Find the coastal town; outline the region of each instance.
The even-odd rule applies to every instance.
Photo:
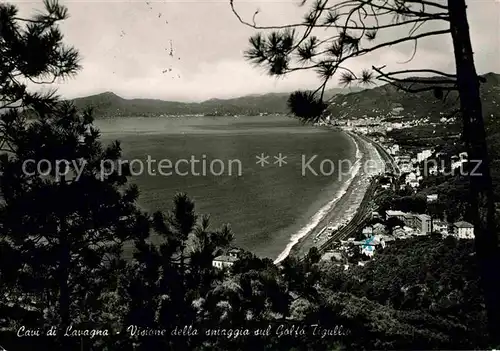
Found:
[[[388,116],[333,120],[329,115],[325,121],[315,124],[320,127],[336,128],[363,138],[377,148],[385,163],[385,170],[372,178],[372,186],[365,198],[375,197],[368,205],[360,207],[355,215],[336,223],[331,222],[326,226],[314,233],[314,242],[323,261],[333,262],[347,269],[353,265],[363,266],[376,255],[377,251],[383,249],[392,242],[420,236],[435,235],[445,238],[449,237],[461,240],[474,240],[474,226],[461,218],[448,218],[446,210],[439,209],[440,193],[431,191],[432,187],[425,186],[430,178],[443,177],[452,177],[460,173],[467,161],[467,153],[462,151],[451,155],[442,151],[442,147],[423,146],[419,147],[406,147],[393,138],[391,132],[414,128],[420,126],[434,126],[434,133],[444,126],[455,123],[455,119],[443,117],[438,121],[431,122],[429,118],[413,119],[405,119],[399,116],[403,109],[396,106]],[[213,266],[217,268],[231,267],[238,259],[242,250],[233,248],[213,260]],[[394,199],[399,195],[404,195],[408,199],[419,199],[421,208],[414,208],[403,203],[386,205],[382,198]]]
[[[363,265],[374,256],[377,250],[383,248],[392,241],[403,240],[416,236],[433,235],[438,235],[444,238],[449,236],[462,240],[474,240],[474,228],[472,224],[460,219],[453,221],[447,220],[446,211],[438,214],[430,209],[439,199],[439,193],[429,193],[425,186],[425,178],[444,176],[454,176],[462,170],[467,161],[467,152],[461,152],[455,155],[446,155],[435,148],[425,147],[406,149],[389,136],[391,131],[407,129],[421,125],[430,125],[429,118],[398,121],[397,117],[402,109],[397,107],[392,110],[392,122],[382,118],[364,118],[352,120],[341,120],[333,123],[344,130],[369,137],[375,144],[381,147],[392,164],[396,166],[396,172],[387,172],[378,177],[378,189],[381,193],[396,194],[402,191],[406,195],[423,198],[427,206],[421,206],[424,211],[404,211],[391,207],[372,212],[371,216],[353,237],[337,240],[323,255],[323,259],[336,261],[348,268],[350,264]],[[456,122],[443,116],[440,121],[430,124],[436,127]],[[448,162],[442,162],[445,156],[449,156]]]

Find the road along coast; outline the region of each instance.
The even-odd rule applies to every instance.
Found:
[[[371,200],[375,191],[374,176],[384,172],[386,168],[387,157],[381,151],[371,140],[351,132],[346,132],[356,146],[356,164],[352,166],[350,178],[345,181],[341,189],[335,194],[332,200],[310,221],[314,220],[318,223],[308,231],[296,234],[286,248],[274,262],[279,263],[289,255],[297,257],[304,257],[311,247],[317,247],[322,251],[333,241],[339,240],[353,233],[371,211],[372,205]],[[317,221],[319,214],[322,218]]]

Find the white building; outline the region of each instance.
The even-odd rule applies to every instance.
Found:
[[[373,232],[373,227],[369,226],[365,227],[362,231],[362,233],[365,237],[369,237],[372,236]]]
[[[239,258],[243,250],[242,250],[238,248],[233,248],[227,251],[227,255],[222,255],[218,256],[214,259],[212,263],[213,267],[221,269],[231,267]]]
[[[432,221],[430,216],[425,214],[419,214],[414,216],[415,228],[418,231],[423,235],[432,233]]]
[[[408,235],[408,233],[402,228],[398,226],[393,229],[393,236],[400,239],[402,238],[406,238]]]
[[[399,219],[402,221],[404,221],[406,213],[398,210],[387,210],[386,213],[386,219],[388,220],[389,218],[394,217]]]
[[[214,259],[212,263],[213,267],[221,269],[231,267],[238,259],[238,258],[226,255],[222,255],[215,258]]]
[[[429,202],[433,202],[437,201],[438,197],[438,194],[430,194],[428,195],[427,196],[427,200],[428,204]]]
[[[474,237],[474,227],[471,223],[463,221],[459,221],[459,222],[454,223],[453,228],[454,226],[454,235],[459,239],[473,239]]]
[[[428,149],[422,151],[417,154],[417,162],[419,162],[419,163],[425,160],[431,156],[433,152],[432,150]]]

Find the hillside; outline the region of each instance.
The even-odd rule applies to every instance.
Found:
[[[271,93],[260,95],[252,95],[229,99],[212,99],[204,101],[200,103],[190,103],[149,99],[125,99],[111,92],[104,93],[75,99],[73,101],[78,108],[83,108],[87,106],[93,106],[97,118],[129,116],[151,116],[174,115],[192,115],[196,114],[209,115],[257,115],[261,113],[265,113],[272,114],[277,113],[284,114],[288,112],[286,103],[290,93]],[[356,88],[351,89],[333,88],[325,92],[325,96],[329,99],[338,94],[343,94],[361,90]]]
[[[212,99],[197,103],[169,101],[154,99],[125,99],[111,92],[106,92],[100,94],[74,99],[73,101],[78,108],[94,106],[96,118],[131,116],[202,115],[245,115],[272,114],[276,113],[283,114],[288,113],[287,102],[290,93],[271,93],[260,95],[251,95],[229,99]],[[435,98],[433,92],[415,93],[407,93],[387,84],[382,86],[369,89],[351,88],[347,89],[339,88],[328,89],[325,93],[325,100],[331,100],[329,111],[335,119],[363,117],[390,117],[394,108],[400,108],[401,112],[397,118],[409,119],[429,117],[435,121],[449,114],[458,107],[456,94],[450,94],[445,103]],[[500,101],[500,74],[489,73],[483,76],[487,81],[480,86],[484,104],[484,116],[489,117],[497,114]]]
[[[438,120],[444,115],[448,115],[458,107],[457,94],[450,94],[444,103],[436,98],[432,92],[414,93],[408,93],[397,89],[393,86],[386,84],[386,85],[367,90],[341,95],[334,96],[329,110],[333,117],[337,119],[363,117],[378,117],[385,116],[390,117],[391,113],[394,108],[400,108],[404,109],[399,113],[399,118],[421,118],[430,117],[431,120]],[[483,101],[484,115],[487,117],[497,114],[498,108],[500,101],[500,74],[489,73],[483,76],[487,81],[481,84],[481,92]]]

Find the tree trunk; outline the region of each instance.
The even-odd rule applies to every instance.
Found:
[[[59,243],[60,245],[58,275],[59,293],[59,307],[60,323],[61,330],[58,334],[61,338],[61,344],[64,350],[70,350],[72,346],[71,338],[63,336],[67,327],[71,325],[70,314],[70,300],[69,277],[71,258],[70,245],[68,235],[67,222],[66,224],[67,219],[65,215],[60,218],[61,221],[59,229]],[[63,192],[66,185],[66,180],[62,179],[60,183]]]
[[[487,312],[489,334],[494,347],[499,345],[500,327],[500,281],[498,239],[495,220],[495,203],[487,148],[485,127],[483,119],[478,76],[475,67],[467,17],[465,0],[448,0],[451,32],[454,48],[457,76],[457,84],[460,97],[461,112],[463,121],[463,134],[468,153],[469,165],[470,199],[470,211],[466,217],[473,223],[475,230],[475,240],[477,260],[479,265]],[[479,167],[471,173],[478,163]]]
[[[62,338],[61,343],[65,351],[69,346],[70,348],[71,343],[69,343],[70,338],[64,336],[67,327],[71,324],[70,319],[70,295],[68,283],[70,258],[69,246],[67,242],[67,238],[62,237],[60,241],[61,246],[58,283],[59,283],[59,311],[61,327],[61,330],[59,334]],[[65,231],[60,233],[61,236],[66,235]]]

